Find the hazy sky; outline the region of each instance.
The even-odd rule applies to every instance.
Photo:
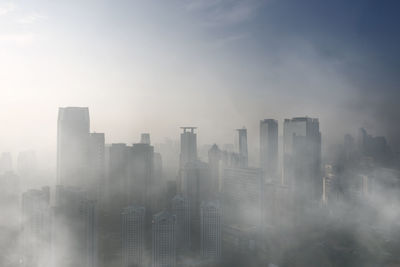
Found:
[[[307,0],[145,0],[141,1],[105,0],[13,0],[0,2],[0,120],[2,124],[0,135],[0,151],[30,149],[55,152],[57,110],[59,106],[89,106],[92,131],[105,132],[107,142],[137,142],[141,132],[150,132],[154,141],[162,141],[166,135],[177,139],[180,125],[199,126],[199,139],[201,143],[226,142],[233,139],[234,129],[246,125],[249,130],[250,143],[254,146],[258,141],[258,124],[260,119],[275,118],[282,124],[282,118],[306,115],[319,118],[324,141],[341,141],[342,135],[365,125],[373,134],[387,134],[393,143],[400,133],[398,109],[400,73],[400,25],[398,1],[338,0],[333,1]]]

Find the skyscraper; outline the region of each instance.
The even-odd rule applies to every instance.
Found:
[[[172,212],[176,217],[177,221],[176,240],[177,249],[180,250],[185,249],[189,249],[191,240],[190,235],[191,234],[190,229],[190,208],[188,199],[182,195],[176,195],[172,200]]]
[[[59,108],[58,119],[57,150],[57,184],[68,186],[81,186],[85,184],[83,181],[87,178],[88,173],[87,168],[88,164],[89,142],[90,121],[89,116],[89,111],[87,107],[67,107],[63,108]]]
[[[22,194],[22,231],[23,245],[22,266],[31,267],[48,266],[50,263],[50,245],[51,231],[50,222],[51,224],[50,215],[50,190],[47,186],[39,190],[32,189]]]
[[[87,184],[86,186],[92,198],[98,200],[103,204],[104,197],[104,193],[106,184],[105,177],[105,138],[104,133],[90,133],[89,144],[89,172]]]
[[[202,202],[209,199],[212,185],[209,167],[208,164],[200,161],[193,162],[186,163],[183,173],[182,193],[188,199],[190,208],[190,221],[191,239],[192,247],[195,248],[199,246],[200,242],[200,206]]]
[[[56,203],[53,209],[52,226],[52,246],[54,249],[53,253],[54,257],[54,262],[53,266],[70,267],[80,266],[85,267],[97,267],[97,250],[98,246],[97,223],[97,212],[95,202],[87,198],[85,192],[77,188],[71,187],[57,186],[56,191]]]
[[[145,260],[143,255],[144,251],[145,241],[145,208],[138,206],[130,206],[123,209],[122,216],[122,245],[123,267],[136,267],[145,266]]]
[[[203,202],[201,206],[201,252],[203,257],[217,262],[220,260],[221,254],[221,211],[220,207],[219,202]]]
[[[226,168],[224,171],[222,193],[222,202],[224,211],[223,216],[223,223],[226,224],[239,225],[247,227],[255,227],[259,230],[262,224],[264,205],[264,180],[261,169],[251,168]]]
[[[283,151],[284,155],[283,170],[283,183],[288,185],[291,189],[295,191],[297,196],[302,196],[304,200],[308,199],[317,201],[321,200],[322,194],[321,158],[321,134],[319,130],[319,120],[307,117],[298,117],[300,118],[285,119],[284,124],[284,144]]]
[[[150,134],[148,133],[142,133],[141,135],[141,139],[140,143],[146,144],[150,145],[151,144],[150,139]]]
[[[163,211],[153,216],[152,227],[152,267],[176,267],[176,224],[177,223],[175,214],[173,215],[166,211]]]
[[[181,127],[182,130],[183,128],[183,133],[181,133],[180,141],[181,145],[180,160],[180,169],[184,168],[185,164],[197,160],[197,136],[195,132],[193,131],[197,128],[195,127]]]
[[[237,129],[238,133],[238,146],[240,159],[241,163],[241,167],[247,167],[248,165],[248,154],[247,135],[247,129],[244,127],[240,129]]]
[[[263,169],[266,179],[276,181],[277,177],[278,159],[278,121],[271,119],[260,120],[260,168]]]

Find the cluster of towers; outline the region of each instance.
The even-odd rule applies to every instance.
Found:
[[[40,259],[38,250],[45,250],[47,245],[52,252],[50,262],[57,262],[59,266],[106,266],[111,263],[126,267],[135,266],[187,266],[188,255],[206,266],[212,266],[220,262],[223,254],[234,256],[243,247],[254,248],[259,240],[257,233],[262,232],[267,220],[272,221],[280,208],[270,206],[280,202],[271,196],[282,196],[281,191],[293,191],[301,198],[315,200],[319,197],[320,183],[321,138],[318,120],[305,117],[284,120],[282,151],[279,146],[278,121],[270,119],[260,121],[260,166],[250,168],[246,128],[238,129],[237,151],[219,149],[215,144],[208,150],[208,162],[200,161],[197,150],[197,136],[195,127],[181,127],[179,168],[173,190],[168,189],[162,177],[162,163],[161,154],[155,152],[148,134],[142,134],[140,142],[131,146],[121,143],[106,145],[104,133],[91,133],[88,108],[67,107],[59,109],[57,145],[57,183],[54,201],[50,201],[50,188],[28,191],[23,196],[24,229],[29,253],[24,255],[24,266],[37,266]]]

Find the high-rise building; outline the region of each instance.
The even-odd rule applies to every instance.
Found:
[[[217,262],[220,260],[221,254],[221,210],[219,202],[203,202],[201,206],[201,252],[203,257]]]
[[[63,108],[59,108],[58,119],[57,150],[57,184],[68,186],[84,186],[88,173],[89,136],[90,126],[89,111],[87,107],[67,107]]]
[[[176,216],[166,211],[163,211],[153,216],[152,227],[152,267],[176,267],[176,231],[177,223]]]
[[[197,136],[195,132],[193,131],[197,128],[195,127],[180,127],[183,129],[183,133],[181,133],[180,144],[181,144],[180,161],[180,168],[183,169],[186,164],[186,163],[196,161],[197,159]]]
[[[199,246],[200,242],[200,206],[202,202],[209,199],[212,185],[209,167],[208,164],[200,161],[196,161],[187,163],[183,171],[182,192],[184,196],[188,199],[190,208],[190,220],[191,224],[190,228],[191,232],[191,239],[192,247],[195,248]]]
[[[172,200],[171,208],[172,212],[176,217],[177,221],[176,240],[177,250],[189,249],[191,242],[190,233],[191,235],[190,228],[190,208],[188,199],[182,195],[176,195]]]
[[[142,133],[141,135],[141,139],[140,143],[145,144],[151,145],[149,144],[151,144],[150,139],[150,134],[148,133]]]
[[[97,225],[97,214],[95,202],[86,197],[87,193],[77,188],[71,187],[57,186],[56,191],[56,201],[52,217],[52,245],[54,258],[53,259],[54,262],[53,266],[68,267],[82,266],[83,267],[97,267],[97,250],[98,246]]]
[[[12,158],[11,153],[7,152],[3,152],[0,157],[0,174],[3,174],[8,172],[12,172],[13,170],[12,162]]]
[[[87,189],[91,195],[91,198],[95,199],[103,203],[104,197],[104,193],[106,184],[105,169],[105,138],[104,133],[91,133],[89,140],[89,172],[87,184]]]
[[[263,169],[266,180],[270,180],[275,181],[277,180],[278,158],[278,121],[271,119],[260,120],[260,168]]]
[[[283,183],[288,185],[292,190],[296,192],[296,196],[302,196],[304,200],[321,200],[322,194],[321,156],[321,134],[319,130],[319,120],[307,117],[298,117],[300,118],[285,119],[284,124],[284,139],[283,150],[284,156],[283,161]]]
[[[222,203],[224,211],[223,214],[223,223],[227,225],[231,224],[238,225],[243,225],[246,227],[253,226],[260,230],[263,221],[264,199],[264,178],[261,169],[251,168],[226,168],[224,171],[222,193]]]
[[[22,151],[18,154],[17,161],[17,173],[20,177],[21,181],[21,190],[25,192],[28,188],[32,188],[36,182],[37,174],[37,160],[35,151],[31,150],[26,150],[28,151]]]
[[[122,214],[122,247],[123,267],[136,267],[145,266],[144,252],[145,240],[144,241],[145,235],[145,208],[138,206],[130,206],[123,209]]]
[[[111,211],[119,211],[129,203],[127,193],[126,195],[128,174],[129,154],[129,150],[126,144],[122,143],[112,144],[109,148],[109,158],[107,164],[108,167],[107,180],[108,199],[109,205]]]
[[[50,262],[50,241],[51,237],[50,202],[50,191],[49,187],[45,187],[40,190],[32,189],[22,194],[22,238],[23,244],[22,266],[30,267],[49,266]]]
[[[248,154],[247,135],[247,129],[244,127],[240,129],[237,129],[238,133],[238,147],[241,165],[241,167],[247,167],[248,165]]]
[[[128,198],[128,202],[143,206],[145,207],[148,214],[152,214],[153,211],[154,213],[156,193],[155,189],[154,168],[154,150],[153,146],[147,144],[141,143],[132,145],[134,146],[130,148],[129,163],[129,177],[127,181],[126,189],[129,191],[127,192]]]

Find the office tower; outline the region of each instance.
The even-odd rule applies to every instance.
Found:
[[[248,154],[247,135],[247,129],[244,127],[240,129],[237,129],[238,133],[238,143],[239,153],[241,165],[241,167],[247,167],[248,165]]]
[[[97,267],[97,214],[95,202],[86,198],[87,193],[77,188],[71,187],[57,186],[56,191],[56,202],[54,207],[52,221],[53,221],[52,242],[54,261],[53,266],[72,267],[78,266],[87,267]]]
[[[212,189],[214,194],[220,192],[222,185],[222,168],[221,170],[222,164],[222,152],[215,143],[209,150],[208,153],[208,161],[210,169],[211,181],[213,185],[212,184]]]
[[[260,168],[263,169],[266,180],[270,180],[275,181],[277,180],[278,156],[278,121],[271,119],[266,119],[261,121],[260,122]]]
[[[86,187],[91,195],[90,197],[99,201],[99,202],[103,203],[104,199],[103,197],[106,184],[105,177],[105,138],[104,133],[90,133],[89,144],[89,172],[88,179]]]
[[[208,259],[218,262],[221,256],[221,210],[219,202],[203,202],[201,206],[201,250],[202,256]]]
[[[319,130],[319,120],[307,117],[298,117],[300,118],[285,119],[284,124],[284,144],[283,151],[284,155],[283,174],[283,183],[288,185],[295,192],[297,197],[301,196],[303,200],[311,200],[320,201],[322,196],[321,158],[321,134]]]
[[[22,194],[22,221],[21,225],[22,233],[22,266],[31,267],[47,266],[50,262],[50,241],[51,235],[50,228],[50,191],[49,187],[45,187],[40,190],[32,189]]]
[[[11,172],[13,171],[12,160],[11,153],[5,152],[3,152],[0,157],[0,174],[5,174],[3,173]]]
[[[224,171],[222,193],[222,201],[224,212],[223,223],[228,225],[232,224],[236,225],[253,226],[260,229],[262,223],[264,206],[263,207],[264,197],[264,179],[261,169],[251,168],[226,168]]]
[[[194,249],[198,248],[200,241],[200,206],[202,202],[209,199],[212,185],[210,171],[208,164],[200,161],[196,161],[187,163],[183,171],[183,184],[182,192],[184,196],[188,199],[190,207],[191,227],[190,225],[191,233],[191,242]]]
[[[115,213],[120,211],[123,207],[129,205],[128,196],[126,195],[128,175],[129,153],[128,147],[122,143],[115,144],[111,144],[109,148],[109,160],[107,164],[108,168],[107,179],[108,199],[108,203],[109,209]]]
[[[193,131],[197,128],[195,127],[181,127],[182,130],[183,128],[183,133],[181,133],[180,142],[181,146],[180,159],[180,168],[183,169],[188,162],[192,162],[197,160],[197,136],[195,132]]]
[[[130,149],[129,162],[129,178],[126,186],[128,198],[128,202],[143,206],[146,208],[146,212],[151,215],[154,210],[155,206],[155,201],[156,193],[155,189],[154,172],[154,147],[147,144],[138,143],[133,145]]]
[[[188,199],[182,195],[176,195],[172,200],[171,208],[172,212],[176,217],[177,222],[176,239],[177,250],[189,249],[191,243],[190,234],[190,208]]]
[[[145,223],[145,208],[138,206],[130,206],[123,209],[122,214],[122,245],[123,267],[134,267],[145,266],[145,260],[143,255],[144,251]]]
[[[140,143],[145,144],[151,145],[149,144],[151,144],[150,139],[150,134],[148,133],[142,133],[141,135],[141,139]]]
[[[367,132],[364,128],[360,128],[359,130],[357,143],[358,145],[358,150],[361,156],[371,157],[375,162],[386,164],[392,159],[392,155],[390,149],[388,145],[385,137],[381,136],[377,136],[375,137],[367,133]]]
[[[57,184],[68,186],[84,186],[88,173],[87,168],[88,164],[89,142],[89,133],[90,129],[89,110],[85,107],[66,107],[64,108],[59,108],[58,119],[57,148]]]
[[[177,223],[175,214],[173,215],[166,211],[163,211],[153,216],[152,227],[152,267],[176,267],[176,224]]]

